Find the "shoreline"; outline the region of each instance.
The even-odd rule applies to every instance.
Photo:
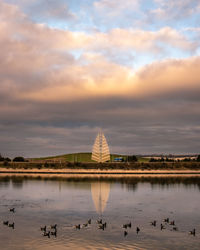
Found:
[[[56,174],[57,175],[95,175],[125,175],[200,175],[200,170],[190,170],[186,169],[176,170],[175,169],[171,170],[172,169],[166,170],[141,170],[129,170],[111,169],[107,170],[93,169],[51,169],[50,168],[46,169],[17,169],[8,168],[10,169],[0,168],[0,175],[3,174],[38,174],[45,175],[47,174],[52,175]]]

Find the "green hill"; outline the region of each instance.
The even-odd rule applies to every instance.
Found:
[[[56,156],[52,156],[40,158],[38,158],[30,159],[33,161],[53,161],[57,162],[61,161],[76,162],[93,162],[95,161],[91,160],[91,155],[93,154],[86,152],[88,153],[75,153],[60,155]],[[127,157],[126,155],[115,154],[111,154],[111,158],[110,162],[113,162],[115,158],[119,157],[123,157],[125,161]]]

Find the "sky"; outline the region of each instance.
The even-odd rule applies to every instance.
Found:
[[[101,127],[106,137],[112,153],[131,154],[177,154],[200,153],[200,0],[194,0],[55,0],[0,0],[0,154],[11,157],[19,156],[30,157],[56,155],[75,152],[90,152],[97,133]]]

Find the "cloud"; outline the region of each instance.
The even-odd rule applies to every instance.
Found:
[[[152,17],[156,18],[160,20],[169,20],[173,21],[174,20],[176,21],[184,19],[192,16],[193,15],[197,14],[199,1],[197,0],[184,0],[180,1],[166,0],[155,0],[153,1],[157,4],[157,8],[150,11]]]
[[[35,14],[37,18],[38,16],[40,20],[45,20],[45,21],[54,19],[62,21],[64,20],[64,21],[72,19],[76,19],[76,15],[70,11],[66,2],[62,1],[57,1],[51,0],[47,1],[41,0],[40,1],[32,6],[31,5],[31,9]]]
[[[10,2],[18,6],[19,6],[20,10],[24,12],[33,20],[37,20],[37,22],[42,22],[48,24],[48,22],[56,21],[59,22],[73,21],[76,20],[76,15],[70,10],[66,1],[60,0],[59,1],[51,0],[45,1],[47,0],[41,0],[37,1],[31,0],[13,0],[15,1],[10,0],[9,2]]]
[[[163,50],[161,43],[185,50],[195,50],[197,44],[189,41],[175,30],[167,27],[156,32],[137,30],[132,30],[114,29],[107,33],[95,33],[90,35],[83,33],[51,29],[46,26],[32,23],[16,6],[1,3],[1,14],[2,24],[0,32],[2,39],[0,43],[2,50],[0,55],[1,63],[1,95],[14,96],[18,99],[40,101],[68,101],[97,96],[118,96],[123,95],[136,96],[146,92],[141,88],[148,77],[152,75],[152,71],[158,71],[157,79],[152,79],[155,83],[162,78],[159,74],[159,72],[167,72],[167,78],[164,74],[163,81],[165,82],[172,75],[177,71],[177,77],[181,77],[179,72],[186,76],[193,66],[193,72],[198,69],[198,65],[193,62],[199,58],[184,61],[170,60],[166,62],[151,65],[140,70],[139,74],[130,68],[111,61],[100,51],[112,49],[120,50],[128,54],[130,49],[149,52]],[[82,56],[76,61],[72,55],[70,50],[83,49]],[[145,83],[144,89],[148,89],[149,84]],[[154,90],[152,82],[150,89]],[[165,86],[170,86],[167,82]],[[192,67],[188,66],[191,62]]]
[[[112,16],[114,16],[119,15],[122,11],[126,10],[130,10],[131,8],[131,11],[138,10],[139,6],[139,0],[125,0],[127,1],[119,0],[118,1],[112,0],[99,0],[101,1],[96,1],[94,2],[94,6],[97,10],[107,12]]]
[[[198,47],[197,43],[189,40],[183,35],[177,31],[169,27],[164,27],[157,31],[136,30],[132,29],[114,29],[107,33],[96,33],[94,37],[96,42],[94,45],[99,49],[103,47],[106,48],[106,46],[110,48],[114,47],[120,49],[124,50],[128,50],[133,49],[140,52],[158,53],[162,53],[165,49],[166,46],[171,46],[172,48],[181,49],[187,51],[194,51]]]
[[[151,95],[151,96],[162,95],[169,93],[187,91],[199,91],[200,85],[199,87],[200,78],[198,73],[200,69],[200,58],[198,57],[182,60],[167,60],[149,65],[144,67],[137,72],[132,72],[131,70],[121,66],[107,62],[100,58],[93,57],[94,60],[87,65],[77,69],[76,65],[70,68],[70,72],[63,74],[50,74],[49,85],[35,89],[28,93],[27,91],[22,91],[18,94],[18,98],[26,99],[36,101],[45,101],[66,102],[81,99],[86,99],[91,97],[118,96],[127,96],[136,98],[140,98]],[[72,79],[75,73],[80,74],[75,83]]]
[[[200,57],[194,54],[199,46],[199,42],[188,38],[181,32],[169,27],[164,27],[154,31],[135,29],[124,29],[120,28],[112,29],[107,32],[93,32],[89,33],[66,30],[53,29],[43,24],[35,23],[15,5],[5,3],[0,0],[0,47],[0,96],[1,138],[0,152],[14,156],[18,154],[29,156],[56,154],[77,151],[89,151],[99,127],[103,127],[113,152],[129,153],[166,152],[196,152],[199,140],[199,135],[200,109],[199,97],[200,85]],[[152,63],[144,64],[139,68],[134,68],[123,63],[120,59],[126,56],[130,59],[135,60],[143,55],[147,58],[150,54],[153,58]],[[165,57],[170,48],[175,49],[184,53],[194,55],[186,58],[173,58],[172,53]],[[113,57],[118,57],[117,63]]]

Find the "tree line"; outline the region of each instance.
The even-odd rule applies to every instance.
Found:
[[[200,162],[200,155],[198,155],[196,159],[192,159],[188,157],[189,158],[185,158],[181,160],[180,159],[176,160],[172,158],[165,157],[157,158],[152,158],[154,157],[150,158],[150,160],[148,161],[153,162],[197,162],[195,161]]]
[[[17,162],[25,162],[26,161],[24,157],[20,156],[14,157],[12,160],[8,157],[3,157],[0,153],[0,162],[12,162],[10,161]]]

